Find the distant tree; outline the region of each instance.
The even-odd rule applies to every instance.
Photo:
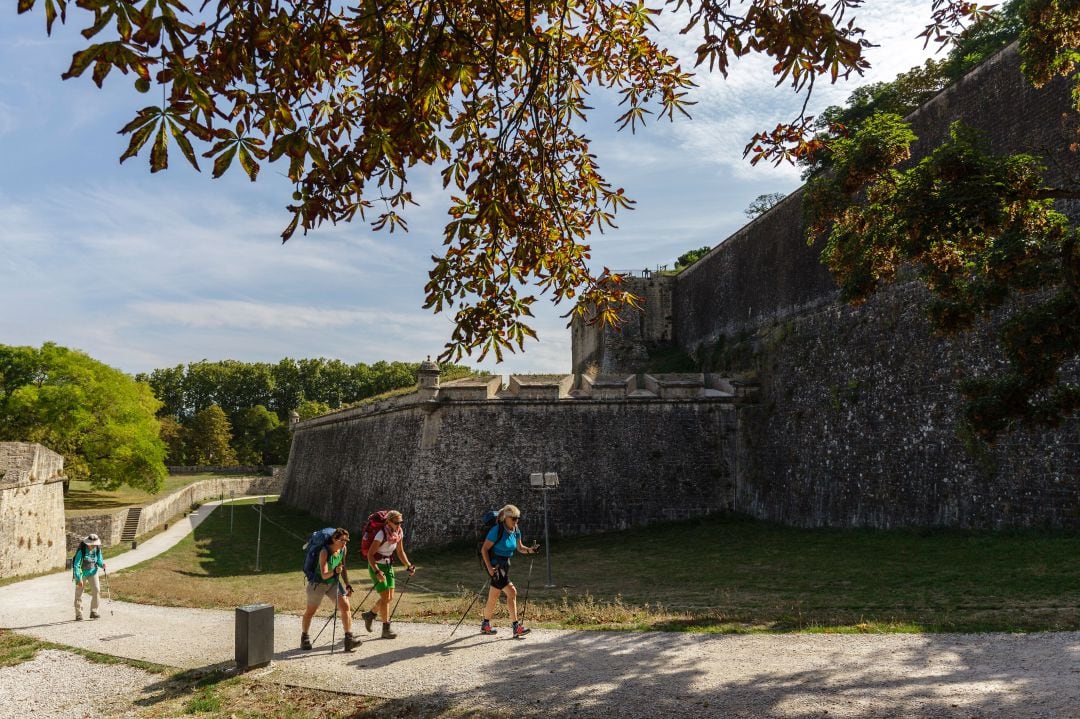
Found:
[[[708,246],[704,246],[695,250],[691,250],[679,256],[675,263],[675,272],[679,271],[695,263],[711,251],[712,247]]]
[[[306,400],[297,407],[296,411],[302,421],[326,414],[334,410],[326,403],[310,400]]]
[[[260,405],[238,411],[232,423],[232,444],[239,464],[270,464],[272,435],[281,423],[276,414]]]
[[[158,418],[160,425],[160,435],[167,448],[166,464],[172,466],[179,466],[186,465],[186,429],[171,416],[162,416]]]
[[[763,214],[773,207],[787,196],[782,193],[768,193],[758,195],[748,206],[744,211],[744,214],[751,218],[756,218]]]
[[[0,346],[0,440],[38,442],[64,456],[66,476],[74,480],[89,480],[94,488],[111,489],[126,485],[154,492],[160,488],[166,473],[164,462],[166,447],[159,435],[160,426],[155,414],[160,405],[149,386],[76,350],[46,342],[41,348]]]
[[[236,465],[237,459],[230,442],[231,438],[231,426],[228,418],[220,406],[213,404],[195,414],[187,426],[187,438],[188,458],[194,465]]]

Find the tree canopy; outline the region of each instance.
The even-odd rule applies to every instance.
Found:
[[[88,479],[95,488],[113,489],[125,484],[152,492],[158,491],[166,474],[164,463],[166,448],[159,436],[159,424],[154,414],[160,406],[147,385],[80,352],[46,342],[41,348],[0,346],[0,440],[37,442],[63,455],[67,477],[74,480]]]
[[[133,77],[134,89],[155,98],[120,130],[131,139],[122,161],[148,150],[151,172],[165,169],[174,150],[198,170],[200,156],[210,159],[214,178],[236,165],[254,181],[265,162],[281,162],[294,186],[282,240],[329,223],[366,219],[375,230],[405,229],[414,199],[408,185],[409,169],[419,163],[437,166],[452,195],[442,255],[435,257],[426,287],[425,307],[453,313],[455,326],[442,360],[475,350],[500,356],[536,334],[528,323],[538,291],[573,306],[569,313],[589,320],[616,324],[622,304],[639,305],[614,273],[589,268],[589,234],[613,226],[617,212],[633,202],[603,176],[582,126],[591,113],[586,97],[597,88],[612,89],[622,100],[619,126],[634,129],[650,117],[687,113],[692,76],[658,41],[654,19],[662,10],[633,0],[363,0],[354,4],[315,0],[209,0],[193,10],[178,0],[18,0],[19,13],[43,4],[47,30],[76,11],[86,20],[87,47],[75,53],[65,79],[89,73],[99,87],[114,70]],[[755,53],[772,59],[776,80],[808,96],[819,77],[833,81],[867,69],[864,49],[871,44],[853,17],[862,0],[746,0],[664,0],[661,9],[679,14],[684,32],[697,34],[696,65],[726,74],[733,59]],[[754,161],[791,159],[806,151],[811,119],[804,114],[757,134],[746,148]],[[982,6],[961,0],[936,0],[925,36],[945,43],[962,24],[986,13]]]

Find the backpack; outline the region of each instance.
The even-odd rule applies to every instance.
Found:
[[[376,535],[385,528],[387,517],[389,510],[380,510],[369,515],[363,527],[360,552],[362,557],[367,561],[370,547],[373,542]],[[401,541],[400,530],[394,535],[397,541]],[[387,534],[383,534],[389,541],[394,539]]]
[[[321,580],[321,572],[318,566],[318,558],[320,551],[329,544],[336,530],[333,526],[314,531],[302,548],[306,551],[303,567],[303,572],[308,581],[313,583]]]
[[[488,510],[482,516],[480,525],[478,529],[479,538],[477,542],[477,556],[483,560],[482,547],[491,528],[497,525],[499,528],[495,541],[496,545],[502,539],[505,532],[505,528],[503,524],[498,521],[498,511],[494,510]]]
[[[81,553],[84,560],[89,552],[89,548],[84,541],[80,541],[75,552],[72,556],[71,561],[71,565],[74,569],[76,565],[76,560]]]

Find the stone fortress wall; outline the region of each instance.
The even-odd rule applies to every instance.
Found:
[[[863,526],[1052,527],[1080,529],[1080,419],[1074,418],[1055,431],[1016,431],[989,448],[974,440],[957,420],[961,399],[957,385],[963,377],[1005,366],[993,334],[1005,314],[952,339],[935,335],[926,318],[928,294],[919,282],[901,282],[882,290],[861,308],[840,305],[836,285],[818,259],[821,247],[805,243],[801,215],[801,190],[717,245],[705,258],[673,278],[633,278],[640,293],[652,282],[671,285],[670,302],[647,306],[647,310],[672,319],[670,342],[706,364],[755,377],[761,384],[761,403],[740,411],[738,478],[733,507],[754,516],[802,526]],[[1068,147],[1077,141],[1077,112],[1070,110],[1068,82],[1061,80],[1037,91],[1022,78],[1015,44],[998,54],[909,116],[919,140],[913,149],[915,160],[943,139],[955,119],[980,130],[996,153],[1028,152],[1046,157],[1048,182],[1055,185],[1080,176],[1080,160]],[[593,365],[608,371],[639,371],[648,350],[666,343],[638,318],[627,337],[583,327],[574,328],[574,371]],[[1060,210],[1080,218],[1080,203],[1061,202]],[[1065,376],[1080,382],[1080,366],[1065,366]]]
[[[713,375],[596,377],[575,391],[572,376],[510,377],[505,387],[499,376],[468,378],[438,386],[438,369],[422,369],[419,391],[384,403],[334,413],[296,424],[282,500],[334,524],[358,531],[369,512],[392,506],[405,512],[410,544],[438,544],[471,537],[482,510],[513,502],[524,511],[523,531],[529,540],[542,534],[542,495],[529,487],[530,472],[558,472],[561,486],[548,496],[553,535],[582,533],[635,526],[658,520],[684,518],[730,508],[734,491],[736,411],[746,392]]]
[[[36,443],[2,442],[0,446],[0,578],[39,573],[65,565],[63,488],[64,477],[62,456]]]
[[[820,246],[806,246],[799,191],[719,244],[705,258],[676,276],[653,275],[631,278],[631,288],[647,299],[646,309],[618,333],[579,325],[572,327],[573,375],[544,378],[476,378],[437,386],[437,368],[423,370],[417,393],[296,424],[282,499],[323,519],[356,530],[370,510],[399,506],[409,519],[411,542],[436,543],[470,535],[480,510],[513,501],[526,512],[525,537],[535,537],[541,497],[527,486],[529,472],[556,471],[563,484],[549,499],[556,534],[612,529],[726,509],[799,526],[851,526],[1046,527],[1080,530],[1080,420],[1073,418],[1054,431],[1012,433],[989,449],[966,434],[958,422],[960,378],[1003,366],[990,325],[954,338],[935,337],[926,319],[927,292],[918,283],[897,283],[857,308],[839,305],[835,284],[819,260]],[[1078,139],[1066,81],[1035,91],[1022,79],[1015,45],[998,54],[913,114],[916,158],[945,137],[954,119],[982,129],[995,152],[1031,151],[1048,156],[1050,182],[1080,175],[1080,164],[1067,147]],[[654,376],[646,372],[651,351],[677,348],[724,370],[724,375],[759,382],[759,388],[715,375]],[[1075,202],[1061,209],[1080,217]],[[1080,380],[1075,362],[1065,373]]]

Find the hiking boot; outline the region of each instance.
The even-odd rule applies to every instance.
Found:
[[[100,615],[96,612],[91,611],[89,615],[90,620],[91,619],[96,619],[100,618]]]
[[[76,614],[75,619],[75,621],[82,621],[83,619],[82,615],[80,614]]]
[[[311,650],[313,647],[310,639],[308,633],[302,633],[301,637],[300,648],[303,650]]]
[[[518,622],[513,622],[513,634],[515,638],[520,638],[531,631],[531,630],[524,627],[522,623]]]
[[[353,652],[355,648],[360,646],[362,641],[354,637],[352,633],[345,633],[344,638],[344,651],[348,653]]]
[[[480,634],[491,635],[496,634],[497,630],[491,627],[490,621],[485,619],[482,622],[480,629]]]
[[[366,611],[361,614],[367,632],[371,633],[373,630],[373,623],[377,615],[374,611]]]
[[[382,629],[381,638],[386,639],[395,639],[398,635],[392,631],[390,623],[383,622]]]

